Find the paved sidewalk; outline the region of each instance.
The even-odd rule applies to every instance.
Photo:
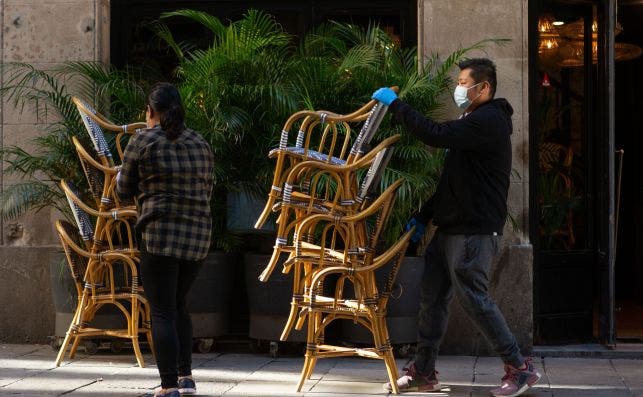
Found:
[[[383,362],[365,359],[347,358],[320,360],[311,379],[306,382],[302,394],[294,392],[303,360],[299,357],[272,358],[267,355],[207,353],[194,355],[194,373],[200,396],[353,396],[386,396],[380,384],[387,380]],[[53,367],[55,352],[47,345],[8,345],[0,345],[0,396],[132,396],[147,396],[159,383],[157,372],[150,355],[146,353],[147,368],[137,368],[133,355],[104,353],[89,356],[81,352],[73,361],[65,361],[60,368]],[[643,360],[586,358],[539,358],[534,361],[544,376],[537,386],[524,396],[583,396],[643,396]],[[409,395],[469,397],[474,396],[488,396],[490,388],[496,386],[502,374],[499,359],[489,357],[445,356],[440,358],[438,365],[441,382],[450,385],[450,389],[438,394],[404,393]],[[408,360],[397,360],[400,371]]]

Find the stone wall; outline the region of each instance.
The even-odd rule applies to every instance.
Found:
[[[46,70],[52,70],[67,61],[107,61],[109,57],[109,0],[1,0],[0,5],[0,59],[3,64],[14,62],[24,62]],[[52,223],[59,217],[53,210],[42,210],[16,219],[0,221],[0,259],[2,266],[0,296],[1,318],[5,319],[0,326],[0,342],[44,342],[54,329],[49,277],[48,253],[59,244]],[[0,142],[2,147],[17,145],[27,150],[33,148],[32,139],[42,134],[47,123],[52,122],[51,114],[38,116],[35,108],[17,109],[4,98],[0,104]],[[0,180],[2,189],[17,181],[15,177],[5,176]]]
[[[528,240],[529,177],[528,142],[528,50],[527,29],[528,13],[527,0],[492,0],[481,2],[442,0],[419,0],[418,5],[418,45],[424,55],[436,52],[445,56],[460,47],[467,47],[483,39],[511,39],[502,45],[488,44],[483,51],[470,52],[469,57],[489,57],[496,63],[498,76],[498,88],[496,96],[507,98],[514,108],[513,159],[514,174],[511,180],[509,196],[509,212],[518,224],[517,231],[508,221],[504,232],[503,247],[491,275],[491,293],[505,315],[523,350],[531,351],[533,335],[533,285],[532,280],[533,250]],[[453,304],[450,325],[441,350],[446,353],[483,354],[490,352],[486,342],[457,304]],[[445,119],[459,116],[454,105],[450,114],[446,114]]]
[[[514,168],[521,177],[512,177],[510,195],[510,212],[520,225],[520,230],[514,231],[509,223],[505,231],[504,247],[492,275],[491,290],[523,348],[530,351],[532,339],[532,249],[528,242],[528,179],[527,0],[491,0],[483,2],[444,0],[418,0],[419,45],[424,54],[435,51],[445,55],[461,45],[469,45],[484,38],[509,38],[513,40],[503,46],[488,45],[485,53],[479,52],[471,55],[490,56],[497,63],[499,82],[498,96],[506,97],[514,106]],[[105,62],[109,61],[109,0],[1,0],[0,5],[0,58],[2,62],[26,62],[45,69],[52,69],[66,61],[77,60],[93,60]],[[54,331],[54,316],[49,283],[50,254],[58,244],[52,225],[57,216],[53,211],[44,210],[15,220],[0,222],[0,261],[3,270],[0,274],[0,313],[5,320],[0,326],[0,342],[44,342]],[[3,146],[16,144],[29,149],[31,139],[41,134],[49,119],[36,117],[32,108],[20,113],[3,100],[0,104],[0,141]],[[454,305],[448,335],[443,346],[443,352],[474,354],[488,352],[488,347],[458,306]],[[15,181],[0,175],[2,188]],[[454,107],[452,113],[444,116],[451,117],[456,115]]]

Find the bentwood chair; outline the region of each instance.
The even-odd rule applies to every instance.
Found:
[[[65,194],[83,239],[86,243],[86,247],[93,253],[97,254],[106,249],[117,250],[135,259],[140,255],[133,226],[137,219],[137,211],[135,207],[114,208],[108,211],[100,211],[89,206],[80,198],[76,188],[69,182],[61,180],[60,185]],[[95,222],[90,221],[93,216]]]
[[[343,165],[352,163],[362,156],[374,135],[385,114],[388,107],[379,102],[373,100],[351,114],[342,115],[325,111],[301,111],[294,114],[286,121],[281,134],[279,146],[269,153],[269,157],[276,157],[276,163],[272,184],[266,204],[256,223],[254,228],[261,228],[267,219],[276,200],[281,197],[284,183],[292,167],[301,161],[318,161],[324,163],[336,165]],[[351,135],[350,123],[360,123],[364,122],[360,131],[350,147]],[[299,126],[293,144],[288,144],[292,142],[291,131],[297,125]]]
[[[318,214],[307,217],[297,227],[296,255],[289,260],[294,268],[294,292],[290,308],[299,313],[287,323],[281,338],[286,338],[294,323],[296,329],[301,329],[307,320],[307,344],[305,360],[297,390],[300,390],[305,380],[310,377],[318,358],[345,356],[359,356],[384,360],[395,393],[399,392],[396,386],[397,370],[385,320],[387,304],[411,234],[411,230],[384,252],[376,256],[380,235],[392,210],[401,180],[393,184],[365,209],[357,214],[341,217]],[[353,321],[366,327],[373,336],[373,346],[369,348],[353,348],[324,344],[324,332],[329,323],[339,319]],[[379,290],[374,271],[392,262],[393,264],[384,287]],[[339,277],[334,282],[334,294],[324,294],[330,287],[325,284],[331,274]],[[345,284],[350,282],[353,292],[346,295]],[[335,235],[341,235],[343,242],[339,247]],[[310,244],[311,238],[315,238],[318,244]]]
[[[118,174],[118,168],[106,166],[101,162],[97,155],[83,145],[78,138],[74,136],[72,140],[74,146],[88,183],[89,190],[96,204],[96,208],[101,211],[107,211],[113,208],[134,207],[134,203],[130,201],[121,201],[116,193],[116,178]]]
[[[374,201],[357,213],[344,216],[321,214],[311,215],[301,220],[298,224],[294,239],[294,253],[284,263],[284,273],[293,271],[293,294],[290,313],[280,339],[285,341],[293,327],[297,330],[301,329],[306,318],[306,312],[301,310],[300,304],[306,291],[312,288],[310,282],[313,273],[323,267],[344,265],[350,259],[354,266],[368,265],[373,261],[380,235],[391,211],[397,191],[402,183],[401,179],[391,185]]]
[[[56,366],[60,365],[71,342],[70,359],[74,358],[76,351],[82,339],[108,336],[128,339],[132,344],[138,365],[143,368],[145,364],[139,346],[139,334],[144,333],[150,347],[154,352],[151,330],[150,308],[138,284],[138,269],[132,257],[116,250],[104,250],[98,253],[93,253],[83,247],[87,242],[81,235],[78,228],[66,221],[58,220],[55,225],[68,262],[77,291],[77,306],[71,323],[56,358]],[[91,327],[91,322],[98,311],[105,305],[114,305],[127,321],[127,327],[119,329],[108,329]]]
[[[105,137],[103,133],[103,129],[116,134],[115,141],[118,157],[119,155],[119,165],[122,161],[123,155],[123,144],[125,137],[133,134],[140,130],[147,127],[146,122],[137,122],[125,125],[116,125],[110,121],[85,101],[77,97],[72,97],[72,100],[76,106],[80,114],[82,120],[89,134],[95,149],[103,165],[110,167],[115,165],[113,158]]]
[[[296,226],[304,217],[316,213],[344,216],[353,214],[360,210],[367,202],[368,195],[376,188],[392,153],[391,147],[399,138],[398,134],[383,141],[361,158],[351,164],[343,165],[332,165],[311,161],[300,162],[292,168],[284,185],[284,193],[281,200],[274,205],[273,211],[278,212],[277,227],[277,236],[271,258],[259,279],[266,282],[283,252],[292,255],[294,251],[293,236]],[[368,171],[362,173],[362,183],[358,182],[359,170],[363,171],[368,166]],[[325,178],[325,182],[320,181]]]
[[[310,288],[306,290],[299,305],[307,314],[307,341],[305,359],[297,389],[300,391],[306,379],[310,379],[317,361],[320,358],[355,356],[384,360],[393,393],[400,394],[396,382],[398,373],[386,321],[387,305],[393,290],[394,284],[413,230],[412,229],[386,251],[377,257],[369,264],[360,259],[347,260],[345,264],[318,268],[311,275]],[[350,347],[324,344],[324,332],[327,326],[335,320],[353,321],[365,327],[373,336],[373,345],[369,347]],[[392,262],[392,266],[383,289],[379,291],[375,281],[375,271]],[[327,280],[332,275],[340,276],[333,295],[325,295],[321,293]],[[346,282],[351,282],[355,297],[345,297],[343,289]]]

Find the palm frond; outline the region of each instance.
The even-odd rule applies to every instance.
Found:
[[[61,198],[61,192],[49,184],[35,180],[6,186],[0,194],[0,211],[4,220],[14,219],[24,214],[30,210],[38,210],[51,205],[57,206],[56,204]]]
[[[194,21],[199,23],[210,30],[217,37],[221,36],[226,29],[226,26],[216,17],[212,15],[205,12],[195,10],[187,9],[182,9],[174,11],[162,13],[160,18],[165,19],[175,17],[183,17],[191,19]]]

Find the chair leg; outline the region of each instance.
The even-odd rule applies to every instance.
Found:
[[[73,324],[72,324],[67,332],[62,344],[57,355],[57,357],[55,363],[55,367],[59,367],[63,359],[68,346],[72,338],[72,334],[73,332],[72,330]]]
[[[287,320],[281,335],[280,338],[281,341],[286,341],[292,329],[295,324],[295,321],[297,317],[298,309],[297,311],[298,305],[293,297],[291,304],[290,312]]]
[[[386,366],[387,371],[392,389],[393,394],[399,394],[399,389],[397,383],[397,368],[396,364],[395,359],[392,353],[392,347],[390,350],[384,353],[384,359]]]
[[[305,382],[308,371],[311,365],[312,359],[312,354],[315,354],[314,353],[307,351],[305,357],[304,365],[303,365],[299,382],[298,383],[296,391],[301,393],[301,390]]]
[[[268,263],[260,275],[258,279],[262,282],[266,282],[272,273],[279,260],[282,251],[280,247],[276,246],[273,248],[273,252],[270,259]]]
[[[373,335],[375,340],[375,344],[378,349],[386,345],[387,347],[383,354],[383,358],[389,378],[393,394],[399,394],[399,389],[397,385],[397,368],[392,348],[390,344],[387,328],[386,321],[384,317],[377,316],[372,319]]]
[[[288,337],[297,318],[299,305],[297,295],[299,295],[301,300],[301,296],[303,293],[300,286],[301,271],[301,267],[298,263],[294,265],[293,284],[293,296],[292,298],[290,312],[285,326],[280,337],[280,340],[285,341]],[[275,247],[275,251],[279,250]]]
[[[145,362],[140,349],[138,337],[133,337],[132,340],[132,344],[137,362],[140,368],[145,368]]]
[[[76,352],[81,340],[82,340],[82,336],[78,335],[76,335],[76,336],[70,350],[69,357],[71,359],[75,358],[75,356]]]
[[[316,350],[315,338],[316,324],[314,320],[315,314],[309,320],[307,330],[307,344],[304,364],[301,373],[301,375],[296,391],[300,393],[302,388],[314,365]]]
[[[149,303],[144,299],[141,305],[142,311],[142,317],[145,321],[144,322],[146,329],[146,333],[147,341],[151,351],[152,355],[154,361],[156,361],[156,356],[154,344],[151,329],[151,316],[150,307]]]
[[[306,375],[306,379],[310,379],[313,373],[318,357],[314,356],[311,359],[308,370]]]
[[[131,314],[128,319],[131,323],[128,327],[131,333],[132,343],[136,359],[138,364],[140,368],[145,368],[145,362],[140,349],[138,335],[139,337],[139,300],[138,296],[133,296],[131,304]]]
[[[151,330],[147,330],[146,333],[146,335],[147,341],[151,351],[153,360],[156,361],[156,356],[155,349],[152,336]]]

